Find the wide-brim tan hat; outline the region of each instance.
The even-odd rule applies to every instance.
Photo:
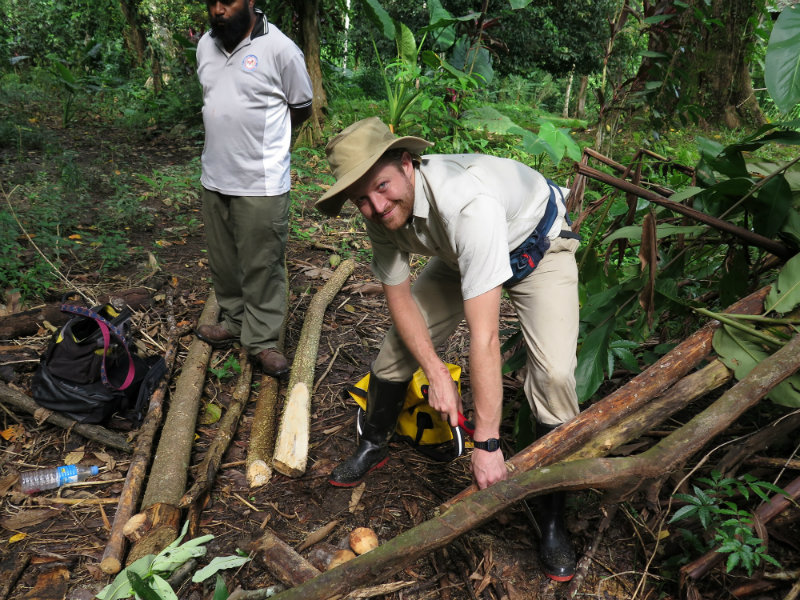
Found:
[[[412,136],[396,137],[378,117],[372,117],[355,122],[346,128],[330,141],[326,147],[326,154],[336,182],[326,193],[315,202],[315,207],[323,213],[330,216],[337,216],[347,199],[343,192],[370,170],[370,169],[386,151],[396,148],[403,148],[414,154],[419,154],[434,144],[422,138]]]

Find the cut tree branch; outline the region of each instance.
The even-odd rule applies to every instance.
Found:
[[[44,420],[48,423],[77,433],[86,438],[130,454],[132,449],[125,437],[102,426],[90,424],[81,424],[61,414],[47,410],[38,405],[34,400],[25,394],[5,384],[0,381],[0,402],[4,402],[35,416],[39,414],[45,415]]]
[[[233,394],[233,398],[224,415],[220,420],[214,438],[205,454],[204,458],[197,470],[197,476],[193,485],[183,496],[178,504],[180,508],[186,508],[197,501],[202,496],[211,490],[224,454],[235,434],[239,419],[249,398],[253,369],[246,350],[241,348],[239,359],[241,369],[239,379]]]
[[[128,558],[129,563],[144,555],[157,553],[177,538],[179,530],[180,510],[177,506],[185,490],[192,446],[194,438],[199,402],[203,389],[208,363],[212,350],[208,344],[196,337],[192,342],[178,378],[150,471],[147,486],[141,505],[141,510],[153,509],[152,527],[131,549]],[[198,321],[198,325],[217,323],[220,308],[212,290]]]
[[[166,372],[150,399],[147,413],[137,434],[134,453],[131,459],[123,488],[120,496],[106,547],[100,565],[101,570],[108,574],[115,574],[120,571],[127,545],[127,540],[123,533],[124,526],[136,511],[147,474],[152,452],[152,447],[163,418],[163,407],[177,353],[178,343],[174,314],[170,312],[168,316],[169,330],[164,359],[166,366]],[[173,292],[170,286],[167,291],[167,303],[171,311]]]
[[[270,480],[272,473],[271,463],[275,437],[279,383],[277,379],[264,374],[261,379],[261,384],[257,393],[254,413],[252,421],[246,463],[246,477],[250,488],[266,485]]]
[[[780,243],[728,222],[709,215],[685,205],[673,201],[661,195],[619,178],[607,174],[582,164],[576,164],[576,171],[580,174],[615,187],[621,190],[632,194],[719,230],[733,235],[749,245],[761,248],[786,260],[794,255],[794,251]]]
[[[317,353],[325,311],[346,280],[353,272],[355,264],[351,258],[340,263],[333,275],[312,299],[306,313],[290,375],[287,400],[284,409],[275,445],[273,460],[273,466],[278,472],[291,477],[298,477],[305,472],[307,463],[310,428],[310,407]]]

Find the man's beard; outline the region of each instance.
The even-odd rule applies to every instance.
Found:
[[[251,16],[247,3],[245,7],[228,19],[213,17],[209,17],[213,35],[221,41],[226,49],[231,50],[242,40],[250,28]]]

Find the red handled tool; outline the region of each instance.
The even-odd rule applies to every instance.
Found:
[[[458,414],[458,427],[464,430],[465,433],[471,437],[474,435],[475,426],[473,422],[469,420],[459,411]],[[421,385],[421,392],[423,396],[427,402],[428,394],[428,385]]]

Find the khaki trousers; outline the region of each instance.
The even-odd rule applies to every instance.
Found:
[[[536,269],[527,277],[507,292],[518,316],[527,351],[527,370],[524,383],[524,390],[535,419],[544,425],[559,425],[577,415],[579,411],[575,386],[576,353],[579,322],[578,280],[575,256],[579,241],[575,239],[556,238]],[[435,347],[443,345],[464,317],[459,274],[434,256],[419,275],[411,291],[426,322]],[[372,370],[377,376],[390,381],[402,381],[411,378],[419,365],[404,345],[395,328],[391,327],[384,340]]]
[[[216,295],[222,314],[222,323],[232,333],[239,336],[241,344],[252,355],[264,349],[278,347],[280,333],[287,309],[286,302],[287,285],[285,263],[285,251],[288,235],[289,193],[277,196],[257,197],[230,196],[203,189],[202,198],[202,212],[209,256],[209,263]]]

